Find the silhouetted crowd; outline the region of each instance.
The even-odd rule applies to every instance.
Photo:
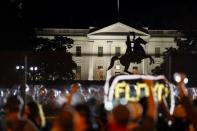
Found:
[[[196,101],[191,100],[187,93],[185,85],[183,81],[185,75],[181,74],[181,81],[177,83],[177,88],[179,92],[179,95],[176,101],[175,106],[174,112],[170,113],[167,106],[167,101],[163,100],[158,103],[155,102],[153,93],[152,91],[153,81],[145,80],[145,82],[148,86],[149,90],[149,96],[143,98],[138,102],[130,102],[125,105],[120,104],[114,107],[111,111],[106,111],[103,101],[99,101],[93,97],[87,101],[83,97],[79,92],[78,84],[73,84],[71,87],[70,93],[65,97],[66,101],[61,107],[61,109],[54,113],[54,116],[49,116],[45,117],[45,113],[43,110],[42,105],[35,101],[24,102],[20,96],[11,96],[7,98],[6,103],[1,111],[0,118],[0,131],[67,131],[132,131],[197,131],[197,112]]]

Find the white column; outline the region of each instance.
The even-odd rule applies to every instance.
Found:
[[[89,63],[89,71],[88,80],[93,80],[93,56],[90,56]]]
[[[142,73],[146,75],[147,75],[148,71],[147,72],[148,66],[147,68],[148,59],[143,59],[142,62]]]
[[[93,80],[93,74],[94,70],[93,59],[94,56],[91,56],[92,53],[93,55],[93,43],[89,43],[89,44],[91,48],[90,49],[92,50],[88,52],[90,52],[89,61],[89,69],[88,80]]]
[[[107,71],[106,80],[109,80],[111,77],[111,69]]]
[[[114,41],[111,43],[109,43],[108,53],[111,55],[107,56],[108,61],[107,64],[108,65],[107,68],[109,67],[111,60],[112,48],[111,48]],[[111,69],[109,70],[108,70],[106,74],[107,74],[106,79],[107,80],[109,80],[111,78],[112,74],[111,70],[112,72],[112,69]]]

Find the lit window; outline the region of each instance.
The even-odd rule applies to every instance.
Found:
[[[116,56],[120,56],[121,54],[121,48],[119,47],[115,47],[115,54]]]
[[[77,66],[76,71],[76,80],[80,80],[81,78],[81,66]]]
[[[103,56],[103,47],[98,47],[98,56],[101,56],[99,57]]]
[[[104,71],[103,66],[98,66],[97,71],[97,79],[99,80],[103,80],[104,78]]]
[[[139,71],[137,66],[134,66],[132,72],[134,74],[139,74]]]
[[[81,46],[76,46],[76,56],[81,56]]]
[[[160,47],[156,47],[155,50],[155,57],[160,57]]]

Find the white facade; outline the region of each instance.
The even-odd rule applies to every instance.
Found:
[[[135,32],[137,36],[135,37],[140,37],[149,42],[144,46],[146,53],[154,55],[156,51],[161,54],[165,51],[165,48],[176,47],[175,39],[178,35],[176,30],[155,30],[141,31],[126,25],[119,22],[114,24],[98,30],[91,32],[91,30],[89,29],[43,29],[37,32],[38,37],[52,38],[56,35],[61,35],[66,36],[74,40],[74,44],[70,51],[73,55],[73,60],[77,63],[78,67],[77,72],[78,72],[77,79],[84,80],[106,80],[107,71],[106,71],[110,63],[112,57],[117,53],[124,54],[126,50],[126,45],[125,43],[127,34],[130,32]],[[145,59],[139,64],[131,63],[129,70],[132,72],[133,67],[138,68],[140,74],[151,74],[151,70],[156,66],[160,65],[162,61],[162,57],[155,58],[153,55],[154,61],[155,59],[155,64],[149,65],[149,59]],[[118,59],[114,65],[110,72],[110,75],[115,75],[116,73],[120,73],[124,71],[124,66],[120,65]],[[81,56],[76,56],[77,52],[80,54],[81,51]]]

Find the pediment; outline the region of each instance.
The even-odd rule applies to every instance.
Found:
[[[116,23],[111,25],[97,30],[88,34],[88,36],[93,35],[124,35],[124,36],[128,34],[130,32],[134,32],[137,34],[135,35],[142,36],[149,36],[149,34],[140,30],[134,28],[119,22]]]

